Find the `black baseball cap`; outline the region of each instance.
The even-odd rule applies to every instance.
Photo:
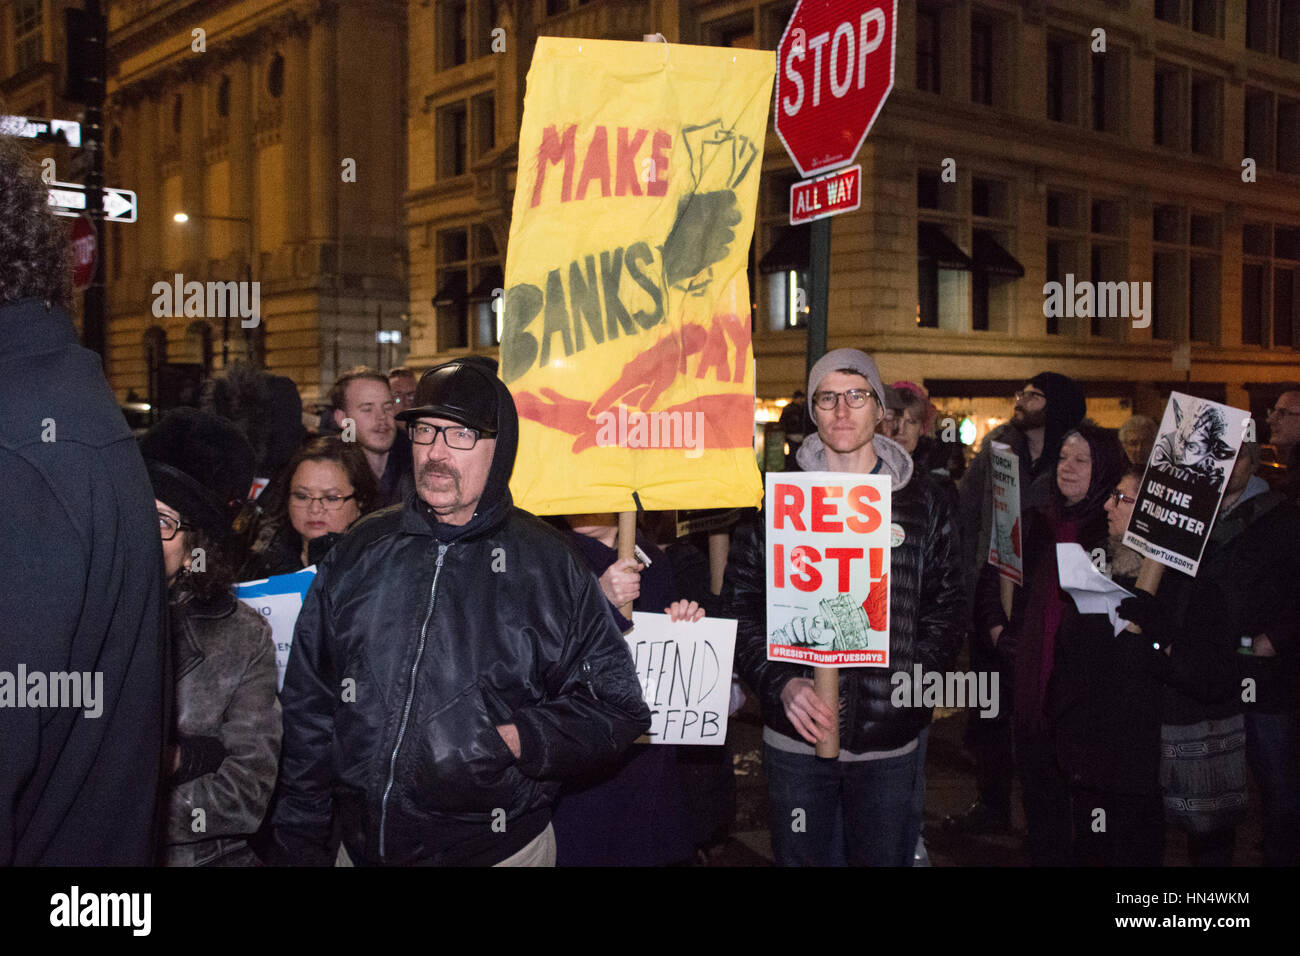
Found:
[[[448,419],[476,429],[486,438],[497,434],[497,404],[496,389],[485,366],[477,362],[458,360],[429,369],[419,380],[411,407],[396,414],[398,420],[408,423],[420,418],[433,417]]]

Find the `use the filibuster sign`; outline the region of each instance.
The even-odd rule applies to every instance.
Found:
[[[813,472],[766,474],[766,547],[768,660],[793,661],[820,667],[889,666],[889,581],[891,538],[891,484],[889,476]]]

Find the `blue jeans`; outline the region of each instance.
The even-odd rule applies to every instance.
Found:
[[[837,761],[781,751],[764,744],[764,758],[768,781],[771,838],[775,860],[779,866],[912,866],[917,834],[914,819],[914,802],[918,774],[922,771],[919,749],[900,757],[863,761]]]

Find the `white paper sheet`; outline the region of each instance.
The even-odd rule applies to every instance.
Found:
[[[1116,584],[1096,569],[1087,553],[1078,543],[1057,543],[1058,574],[1060,586],[1071,596],[1081,614],[1107,613],[1117,637],[1129,623],[1118,616],[1118,605],[1127,597],[1133,597],[1132,593]]]

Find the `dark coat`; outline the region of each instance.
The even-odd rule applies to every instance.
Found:
[[[0,670],[102,673],[102,713],[91,719],[81,709],[0,707],[0,865],[140,865],[154,862],[165,714],[165,634],[163,565],[153,491],[134,438],[103,375],[100,357],[78,345],[72,324],[65,311],[29,299],[0,308],[0,484],[6,497],[0,522]]]
[[[262,822],[276,779],[281,737],[281,709],[276,694],[276,665],[270,626],[258,613],[229,594],[206,603],[185,595],[171,607],[178,738],[182,753],[182,772],[173,778],[168,810],[168,866],[200,866],[241,853]],[[219,752],[200,775],[184,771],[196,761],[186,752],[194,748],[212,750],[211,742],[219,743]]]
[[[477,512],[464,526],[442,524],[415,493],[400,508],[384,509],[361,520],[323,559],[299,615],[282,693],[284,732],[280,796],[273,812],[273,863],[332,864],[331,821],[337,813],[348,854],[356,864],[489,864],[505,859],[546,829],[561,781],[612,761],[649,727],[649,715],[627,646],[594,577],[555,529],[513,505],[507,485],[516,455],[517,417],[506,386],[484,371],[484,387],[497,389],[498,432],[493,460]],[[515,724],[522,753],[516,760],[495,727]]]
[[[929,708],[900,708],[891,703],[893,673],[903,672],[910,681],[914,664],[920,663],[925,671],[946,671],[952,666],[964,631],[964,600],[956,520],[942,492],[926,477],[913,474],[910,456],[894,441],[876,435],[875,448],[893,477],[891,522],[902,526],[904,541],[892,549],[890,572],[890,669],[859,667],[840,670],[840,743],[846,751],[861,753],[899,749],[915,739],[931,718]],[[812,668],[787,662],[767,660],[765,519],[763,513],[743,522],[734,530],[724,584],[724,615],[738,619],[736,669],[759,697],[764,725],[801,743],[806,743],[786,717],[780,694],[791,678],[812,676]],[[801,447],[800,464],[822,444],[814,434]]]

